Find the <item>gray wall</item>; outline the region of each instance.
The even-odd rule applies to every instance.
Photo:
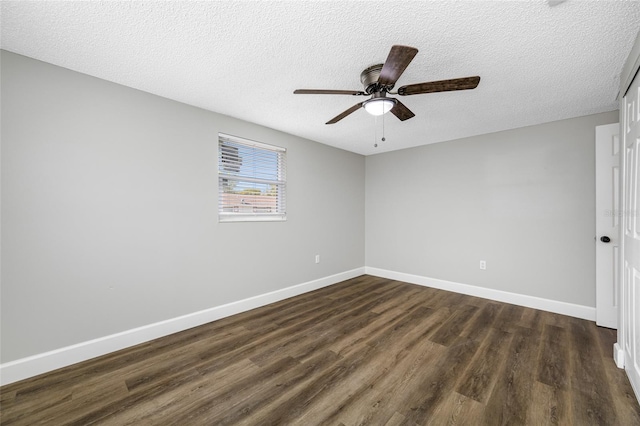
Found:
[[[2,344],[0,358],[3,363],[360,267],[367,266],[591,306],[595,306],[594,237],[594,126],[617,122],[617,111],[367,157],[360,156],[2,51],[1,61],[2,129],[2,232],[0,313]],[[223,132],[288,148],[288,220],[283,223],[217,223],[216,133]],[[488,261],[486,272],[478,269],[480,259]],[[314,254],[321,254],[322,263],[315,265]]]
[[[2,363],[350,270],[364,265],[364,157],[145,93],[3,51],[1,58],[2,132],[2,268],[1,305]],[[281,223],[217,223],[217,136],[222,132],[288,148],[288,221]],[[321,264],[314,264],[315,254],[321,254]]]
[[[594,160],[595,126],[618,122],[618,112],[604,113],[366,157],[366,266],[589,306],[595,306],[595,185]],[[479,270],[479,260],[487,260],[487,271]]]

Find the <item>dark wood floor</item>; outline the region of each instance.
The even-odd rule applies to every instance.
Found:
[[[497,425],[543,425],[550,424],[601,425],[640,425],[640,409],[624,372],[616,368],[611,358],[615,332],[588,321],[374,277],[363,276],[326,288],[1,388],[1,420],[3,425],[65,424],[288,425],[424,424]]]

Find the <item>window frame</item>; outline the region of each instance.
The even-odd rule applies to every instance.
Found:
[[[282,147],[223,133],[218,133],[218,219],[219,223],[236,222],[262,222],[287,221],[286,206],[286,169],[287,149]],[[263,208],[255,205],[252,212],[244,211],[222,211],[229,207],[223,200],[224,194],[234,194],[224,190],[225,182],[232,180],[246,184],[271,185],[276,185],[277,191],[275,206],[275,212],[256,212],[256,208]],[[225,143],[244,147],[254,154],[256,149],[268,153],[276,153],[277,157],[276,172],[277,180],[261,178],[253,174],[245,174],[229,172],[224,170],[225,157],[222,149]],[[257,155],[252,155],[248,158],[257,159]],[[239,208],[241,206],[233,206]]]

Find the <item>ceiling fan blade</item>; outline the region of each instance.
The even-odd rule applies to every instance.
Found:
[[[480,80],[480,76],[469,77],[437,81],[413,84],[404,86],[398,89],[398,94],[403,96],[419,94],[440,92],[472,89],[476,88]]]
[[[415,116],[416,115],[403,104],[398,100],[396,98],[396,103],[394,107],[389,111],[394,114],[399,120],[404,121],[411,118]]]
[[[298,89],[293,92],[295,94],[324,94],[347,95],[365,95],[365,93],[361,91],[343,90],[334,90],[312,89]]]
[[[326,123],[327,124],[333,124],[341,120],[350,114],[354,112],[362,107],[363,103],[362,102],[357,104],[346,110]]]
[[[378,78],[378,84],[382,86],[386,86],[390,87],[394,85],[417,53],[418,49],[412,47],[399,45],[394,45],[391,49]]]

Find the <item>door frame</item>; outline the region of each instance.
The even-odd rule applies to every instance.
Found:
[[[595,126],[595,162],[596,192],[595,250],[596,262],[596,325],[618,330],[620,319],[620,276],[618,266],[619,260],[615,257],[620,255],[619,241],[620,223],[620,199],[619,195],[620,169],[620,123]],[[605,243],[599,240],[604,235],[610,236],[610,243]],[[617,167],[617,172],[612,170],[612,166]]]

